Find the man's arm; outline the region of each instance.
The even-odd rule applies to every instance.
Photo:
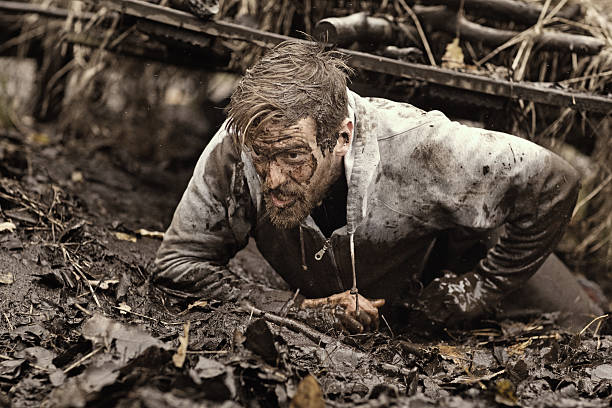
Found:
[[[156,286],[168,293],[181,298],[196,297],[213,298],[223,300],[235,300],[241,295],[240,285],[244,283],[227,268],[227,263],[234,254],[246,245],[251,225],[249,219],[253,211],[252,205],[242,170],[242,162],[223,126],[213,138],[200,157],[188,186],[176,210],[171,224],[157,253],[153,280]]]
[[[506,134],[467,127],[444,119],[428,136],[430,140],[445,146],[443,152],[451,157],[441,158],[449,163],[443,172],[448,176],[434,187],[443,213],[447,214],[446,228],[462,227],[477,230],[486,230],[504,226],[503,231],[495,246],[489,250],[473,271],[458,277],[447,276],[436,280],[424,290],[421,299],[421,308],[434,320],[444,323],[472,320],[495,307],[502,297],[517,288],[534,274],[554,249],[569,222],[579,189],[579,175],[568,163],[553,153],[531,142]]]

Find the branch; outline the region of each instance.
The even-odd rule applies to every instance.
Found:
[[[494,18],[503,21],[511,20],[517,22],[532,25],[536,24],[540,15],[542,8],[540,5],[527,4],[513,0],[463,0],[465,10],[476,15]],[[423,5],[444,5],[455,10],[459,10],[461,0],[420,0]],[[574,19],[580,12],[580,6],[577,4],[569,6],[555,15],[567,19]]]
[[[456,13],[441,6],[433,7],[419,7],[415,6],[413,10],[421,20],[435,30],[443,30],[454,36],[458,31],[463,38],[472,41],[479,41],[492,46],[498,46],[520,35],[521,32],[493,28],[480,25],[469,21],[463,17],[458,17]],[[570,52],[581,54],[598,54],[605,44],[603,40],[593,37],[552,31],[548,30],[534,37],[534,43],[545,49]]]

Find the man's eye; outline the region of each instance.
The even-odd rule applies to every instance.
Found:
[[[301,162],[305,160],[307,156],[303,153],[297,152],[287,152],[279,156],[280,159],[285,161],[287,162],[294,163]]]

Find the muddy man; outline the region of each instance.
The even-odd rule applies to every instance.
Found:
[[[293,297],[293,292],[279,292],[238,278],[226,264],[253,237],[261,254],[299,296],[294,301],[296,309],[328,309],[349,331],[358,332],[378,327],[379,310],[413,327],[409,317],[441,327],[471,323],[492,315],[530,310],[564,312],[566,327],[576,329],[602,311],[591,302],[561,262],[551,254],[570,219],[579,189],[579,174],[559,156],[531,142],[503,133],[468,127],[452,121],[438,111],[425,112],[409,104],[361,96],[347,89],[348,68],[336,52],[327,52],[317,44],[289,40],[274,48],[246,73],[232,96],[226,121],[202,153],[157,255],[154,283],[166,293],[182,298],[201,297],[232,301],[246,299],[269,311],[281,307]]]

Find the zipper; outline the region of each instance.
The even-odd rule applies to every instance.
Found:
[[[314,258],[315,256],[315,260],[320,261],[323,257],[325,253],[331,246],[331,237],[326,239],[323,246],[319,251],[315,253]]]

